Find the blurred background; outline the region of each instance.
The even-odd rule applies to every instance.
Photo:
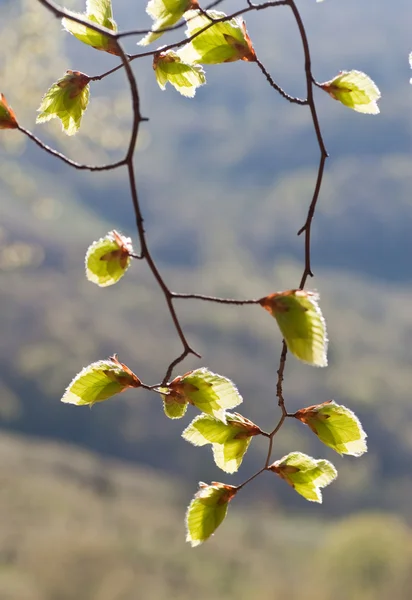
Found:
[[[262,475],[232,502],[226,521],[210,541],[194,551],[184,541],[184,512],[200,480],[239,484],[263,463],[267,446],[254,439],[239,474],[228,476],[215,468],[209,448],[192,448],[179,434],[195,413],[176,423],[167,419],[157,398],[134,390],[88,410],[59,403],[65,388],[82,366],[115,353],[147,383],[157,383],[181,347],[161,295],[144,264],[133,264],[126,278],[112,289],[100,289],[84,279],[84,256],[88,245],[114,227],[137,240],[125,172],[79,173],[40,151],[17,132],[3,131],[0,140],[0,507],[0,600],[240,600],[261,595],[273,600],[380,600],[409,598],[412,581],[412,264],[412,91],[408,58],[411,49],[411,3],[356,0],[322,3],[304,0],[299,3],[312,47],[314,76],[322,82],[343,70],[356,69],[367,72],[382,90],[381,115],[373,117],[352,112],[319,91],[316,98],[327,148],[331,153],[313,228],[313,279],[309,288],[319,290],[330,337],[329,368],[317,370],[288,358],[284,391],[289,411],[332,398],[356,411],[368,433],[369,453],[360,459],[335,456],[299,423],[287,423],[275,440],[274,460],[295,449],[330,459],[340,472],[337,481],[324,491],[323,506],[310,504],[274,476]],[[250,298],[297,286],[303,266],[303,240],[295,235],[305,219],[316,176],[318,152],[309,111],[278,98],[254,64],[237,63],[207,67],[208,84],[189,101],[170,88],[162,93],[154,79],[150,58],[132,63],[138,79],[143,115],[151,120],[142,124],[136,157],[138,184],[150,246],[172,290]],[[127,143],[131,119],[128,90],[123,72],[92,85],[90,104],[76,139],[62,135],[58,121],[37,127],[34,120],[43,92],[70,67],[95,76],[118,64],[116,58],[90,49],[61,31],[61,25],[33,0],[0,0],[1,88],[23,125],[79,162],[102,163],[120,157]],[[274,389],[281,342],[275,322],[260,308],[221,306],[182,300],[177,306],[188,340],[204,358],[186,360],[177,374],[202,365],[235,380],[245,400],[240,412],[269,430],[279,418]],[[257,53],[277,82],[291,94],[306,95],[301,42],[289,9],[279,8],[247,16],[246,22]],[[112,0],[119,29],[150,27],[144,1]],[[243,4],[228,0],[220,7],[228,13]],[[66,7],[84,11],[84,2],[67,0]],[[135,38],[126,39],[128,52],[135,53]]]

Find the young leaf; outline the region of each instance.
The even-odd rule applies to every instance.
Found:
[[[156,53],[154,56],[153,65],[157,81],[161,89],[165,90],[167,81],[180,93],[184,96],[193,98],[196,92],[196,88],[206,83],[206,80],[203,68],[199,65],[192,65],[185,63],[177,53],[170,51]]]
[[[201,368],[177,377],[168,384],[167,388],[162,388],[165,405],[178,403],[183,404],[189,403],[195,406],[204,413],[209,414],[226,423],[226,418],[225,411],[239,405],[243,400],[234,383],[225,377],[212,373],[205,368]],[[182,417],[184,413],[182,410]]]
[[[84,25],[75,22],[63,17],[62,22],[64,28],[82,42],[98,50],[105,51],[112,54],[118,55],[117,43],[111,38],[99,32],[95,31]],[[113,32],[117,32],[117,27],[116,23],[113,19],[111,0],[87,0],[86,9],[86,14],[72,13],[78,16],[84,18],[97,25],[102,26]]]
[[[370,77],[362,72],[354,70],[350,71],[341,71],[338,76],[327,82],[320,84],[320,87],[330,95],[334,99],[339,101],[346,106],[360,113],[373,114],[377,114],[380,112],[377,103],[381,96],[379,89]]]
[[[275,293],[263,298],[259,302],[276,320],[289,349],[295,356],[304,362],[320,367],[327,367],[327,346],[328,342],[325,322],[318,304],[318,294],[301,290],[291,290],[280,293]]]
[[[0,129],[13,129],[18,128],[18,124],[15,113],[10,106],[9,106],[5,97],[1,92],[0,94]]]
[[[212,444],[214,458],[217,466],[226,472],[231,473],[237,471],[250,444],[252,437],[262,433],[259,427],[241,415],[234,413],[226,413],[226,424],[210,415],[200,415],[194,419],[182,434],[182,437],[189,442],[197,446],[202,446],[209,443]]]
[[[185,398],[176,394],[169,393],[168,388],[161,388],[161,392],[162,391],[166,392],[162,395],[163,401],[163,405],[164,411],[166,416],[171,419],[175,419],[182,418],[185,414],[187,410],[188,402]]]
[[[224,519],[227,513],[228,504],[235,495],[237,491],[236,487],[215,482],[210,485],[205,484],[201,482],[199,485],[199,490],[189,505],[186,516],[186,526],[187,532],[186,541],[190,542],[193,547],[200,545],[212,535]]]
[[[111,397],[116,394],[124,391],[128,388],[137,388],[141,386],[141,382],[135,374],[125,365],[119,362],[116,355],[108,359],[93,363],[83,369],[72,381],[67,388],[61,400],[62,402],[74,404],[78,406],[85,405],[92,405],[97,402],[103,401]]]
[[[85,259],[86,271],[86,276],[88,280],[102,287],[113,285],[122,278],[129,266],[131,261],[130,254],[133,250],[131,239],[120,235],[117,231],[113,230],[104,237],[94,243],[88,248]]]
[[[359,420],[351,410],[332,401],[329,401],[324,403],[307,407],[296,412],[294,416],[303,423],[307,424],[323,443],[330,447],[340,454],[345,454],[355,456],[360,456],[367,451],[366,435]]]
[[[192,8],[198,8],[198,4],[197,0],[150,0],[147,6],[146,11],[155,21],[152,28],[152,32],[146,35],[139,43],[139,45],[147,45],[153,42],[162,36],[163,32],[158,30],[163,30],[169,28],[179,21],[180,19],[186,11]]]
[[[181,57],[189,63],[215,64],[242,60],[252,62],[256,60],[256,55],[246,29],[246,25],[241,17],[219,22],[211,26],[211,19],[216,20],[226,17],[225,13],[217,11],[207,11],[207,15],[198,11],[191,10],[184,14],[187,24],[186,36],[190,37],[208,26],[204,32],[198,35],[181,50]]]
[[[65,76],[52,85],[43,97],[41,104],[38,110],[39,114],[35,123],[42,123],[58,117],[61,121],[63,130],[69,135],[74,135],[78,130],[80,126],[83,114],[87,107],[89,100],[89,84],[90,78],[82,72],[67,70]]]
[[[278,475],[294,488],[294,490],[308,500],[321,503],[322,499],[321,488],[325,487],[331,483],[337,476],[337,472],[334,466],[328,461],[322,459],[318,460],[300,452],[294,452],[273,463],[269,469]]]

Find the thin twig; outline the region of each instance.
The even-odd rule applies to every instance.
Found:
[[[172,297],[178,299],[197,299],[208,302],[224,304],[241,306],[246,305],[251,305],[258,304],[259,300],[255,299],[245,300],[241,300],[217,297],[198,294],[192,294],[178,293],[172,292]]]

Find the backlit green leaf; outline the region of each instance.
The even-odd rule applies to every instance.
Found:
[[[74,135],[78,130],[80,126],[83,114],[87,107],[89,100],[89,84],[90,78],[82,72],[67,70],[65,76],[52,85],[43,97],[41,104],[38,110],[39,114],[35,123],[42,123],[57,118],[61,120],[63,130],[69,135]]]
[[[193,547],[200,545],[212,535],[224,519],[227,513],[228,503],[235,495],[237,491],[236,487],[216,482],[212,482],[211,486],[200,482],[199,490],[190,504],[187,511],[186,518],[186,526],[187,532],[186,541],[190,542]]]
[[[242,18],[238,17],[211,25],[211,19],[221,19],[226,17],[225,13],[211,10],[206,14],[193,10],[184,14],[187,24],[186,36],[190,37],[205,28],[205,32],[198,35],[180,51],[182,58],[189,63],[215,64],[243,60],[252,62],[257,59],[250,39],[247,33],[245,24]]]
[[[240,404],[243,400],[236,387],[233,382],[222,376],[212,373],[205,368],[202,368],[189,372],[182,376],[177,377],[167,385],[168,394],[162,395],[166,403],[189,403],[195,406],[203,412],[209,414],[226,423],[226,409],[230,409]]]
[[[196,92],[196,88],[206,83],[206,80],[203,68],[199,65],[191,65],[183,61],[178,54],[170,50],[166,52],[159,52],[154,56],[153,65],[157,81],[161,89],[165,88],[168,81],[178,92],[187,97],[194,97]]]
[[[0,129],[14,129],[18,127],[16,116],[14,112],[10,106],[9,106],[5,97],[1,92],[0,94]]]
[[[294,452],[273,463],[269,469],[278,475],[294,488],[294,490],[308,500],[321,503],[322,499],[321,488],[325,487],[331,483],[337,476],[337,472],[334,466],[328,461],[322,459],[318,460],[300,452]]]
[[[152,28],[152,32],[146,35],[139,43],[141,45],[148,45],[163,35],[163,32],[159,31],[169,28],[176,24],[187,10],[198,7],[198,2],[195,0],[150,0],[147,6],[146,11],[155,21]]]
[[[61,402],[74,404],[79,406],[84,405],[92,405],[97,402],[103,401],[129,388],[137,388],[141,386],[141,382],[133,372],[125,365],[118,361],[117,356],[113,356],[106,360],[99,361],[91,364],[83,369],[72,381],[67,388]]]
[[[327,82],[320,84],[320,87],[330,95],[334,99],[339,101],[346,106],[358,112],[370,114],[377,114],[380,112],[377,103],[381,96],[379,89],[370,77],[362,72],[353,70],[351,71],[343,71],[335,78]]]
[[[117,55],[118,51],[116,42],[111,38],[99,32],[93,30],[81,24],[74,22],[67,18],[63,18],[62,23],[65,29],[85,44],[89,45],[98,50],[105,51],[109,53]],[[113,19],[111,0],[87,0],[85,14],[73,13],[77,16],[84,18],[97,25],[102,26],[113,32],[117,32],[117,27],[116,23]]]
[[[244,417],[236,413],[226,413],[226,424],[210,415],[200,415],[194,419],[181,435],[184,439],[197,446],[201,446],[211,443],[215,461],[218,467],[229,473],[237,471],[247,450],[253,436],[261,434],[260,428]]]
[[[301,290],[291,290],[280,293],[275,293],[263,298],[259,302],[276,320],[289,349],[297,358],[312,365],[322,367],[327,366],[327,335],[325,322],[318,304],[318,294]]]
[[[359,420],[353,412],[344,406],[338,405],[333,401],[329,401],[321,404],[302,409],[296,412],[294,416],[302,422],[308,425],[311,429],[319,438],[322,442],[336,451],[340,454],[359,456],[367,451],[366,435]]]
[[[168,393],[163,395],[162,394],[164,411],[166,416],[171,419],[176,419],[181,418],[186,414],[188,404],[187,400],[183,397],[173,394]],[[167,391],[166,387],[163,391]]]
[[[104,237],[92,244],[87,251],[85,260],[86,270],[86,275],[88,280],[102,287],[113,285],[122,278],[129,266],[131,261],[130,255],[133,251],[131,239],[120,235],[117,231],[113,230]]]

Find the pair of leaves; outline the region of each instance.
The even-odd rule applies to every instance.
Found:
[[[260,300],[259,304],[269,312],[275,319],[291,353],[299,359],[314,366],[323,367],[327,366],[327,348],[328,342],[325,322],[318,304],[318,294],[301,290],[291,290],[284,292],[272,294]]]
[[[342,455],[343,454],[355,456],[360,456],[367,451],[366,437],[367,437],[357,416],[349,409],[332,401],[329,401],[324,403],[308,407],[295,412],[294,417],[310,427],[323,443]]]
[[[186,35],[190,38],[196,36],[177,53],[170,50],[157,53],[154,58],[153,65],[159,86],[164,89],[168,81],[181,94],[188,97],[193,97],[198,87],[206,83],[205,74],[200,64],[216,64],[240,60],[249,61],[256,61],[256,56],[243,19],[238,17],[225,21],[221,21],[226,17],[225,13],[214,11],[201,12],[194,10],[187,10],[184,15],[187,23]],[[162,4],[165,11],[168,3],[163,0]],[[150,33],[141,43],[151,35]]]
[[[61,22],[66,30],[84,43],[91,46],[95,49],[118,55],[118,51],[117,42],[110,37],[81,24],[64,17]],[[71,13],[77,16],[90,21],[92,23],[104,27],[112,32],[117,32],[117,25],[113,18],[112,7],[111,0],[87,0],[86,7],[86,14]]]
[[[93,363],[83,369],[72,381],[67,388],[61,400],[65,403],[74,404],[78,406],[87,405],[91,406],[97,402],[103,401],[129,388],[139,388],[142,384],[138,377],[125,365],[119,362],[117,356],[115,355],[108,359]]]
[[[85,260],[86,272],[86,276],[88,280],[102,287],[106,287],[114,284],[121,279],[129,267],[131,262],[130,254],[134,252],[130,238],[120,235],[117,231],[113,230],[104,237],[92,244],[87,251]]]
[[[192,404],[201,411],[214,417],[224,423],[226,423],[226,410],[231,409],[239,405],[243,400],[234,383],[230,380],[222,376],[209,371],[205,368],[201,368],[189,372],[182,376],[178,376],[165,387],[159,389],[163,397],[164,411],[169,418],[174,419],[183,417],[186,412],[188,404]]]
[[[238,470],[253,437],[262,433],[261,429],[256,425],[238,413],[226,413],[226,423],[210,415],[204,414],[195,418],[182,434],[184,439],[196,446],[203,446],[207,444],[212,444],[213,453],[215,462],[219,468],[228,473],[233,473]]]

